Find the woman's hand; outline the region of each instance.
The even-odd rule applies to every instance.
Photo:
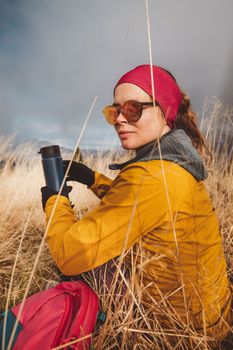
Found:
[[[85,165],[84,164],[73,161],[69,170],[68,176],[67,177],[67,181],[76,181],[86,185],[89,187],[90,186],[94,183],[95,179],[95,172],[89,168]],[[63,163],[64,167],[64,171],[65,173],[67,169],[70,162],[69,160],[64,160]]]

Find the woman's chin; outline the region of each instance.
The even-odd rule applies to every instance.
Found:
[[[135,148],[132,142],[130,142],[126,140],[121,140],[121,145],[123,149],[130,150],[135,149]]]
[[[139,148],[148,142],[142,142],[142,140],[134,140],[124,139],[122,140],[121,141],[121,145],[123,149],[130,150],[135,150]]]

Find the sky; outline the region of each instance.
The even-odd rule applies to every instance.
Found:
[[[113,128],[105,122],[102,112],[103,107],[113,102],[112,92],[115,84],[124,73],[140,64],[149,63],[149,55],[145,4],[145,0],[0,0],[0,136],[16,134],[17,139],[21,141],[32,139],[44,140],[71,148],[75,146],[95,96],[97,100],[81,140],[81,145],[96,148],[119,144]],[[148,0],[151,28],[153,63],[169,69],[175,76],[180,86],[190,96],[194,111],[201,113],[205,99],[215,97],[225,104],[233,105],[233,0]]]

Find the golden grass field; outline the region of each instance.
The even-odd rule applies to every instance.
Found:
[[[40,187],[45,186],[40,157],[31,143],[20,144],[16,149],[11,148],[14,136],[0,137],[0,159],[5,162],[0,171],[0,217],[1,221],[0,232],[0,295],[1,311],[5,310],[6,302],[13,268],[17,251],[18,257],[11,290],[9,307],[21,301],[26,287],[40,242],[45,231],[44,213],[41,204]],[[201,337],[191,329],[186,329],[182,325],[172,330],[177,336],[177,343],[175,347],[169,345],[169,331],[162,329],[150,315],[149,310],[144,309],[140,304],[140,286],[133,280],[137,269],[132,265],[132,276],[129,286],[131,293],[127,293],[123,300],[113,296],[114,286],[108,290],[98,286],[91,272],[87,277],[100,296],[103,309],[108,312],[105,324],[95,333],[93,343],[94,349],[210,349],[206,337]],[[221,229],[225,254],[228,267],[229,277],[233,279],[233,176],[232,147],[233,113],[233,109],[223,107],[219,101],[213,101],[203,112],[201,127],[206,137],[209,147],[213,154],[213,159],[209,169],[209,176],[205,183],[217,212]],[[59,276],[45,244],[29,290],[29,295],[53,285],[59,281]],[[75,211],[79,219],[98,204],[98,200],[84,185],[73,183],[73,190],[70,198],[75,205]],[[85,164],[111,177],[117,175],[108,169],[108,164],[114,161],[128,157],[111,151],[107,154],[100,153],[97,158],[91,155],[84,160]],[[64,159],[70,158],[70,154],[63,154]],[[23,239],[20,251],[18,251],[22,235]],[[167,311],[161,308],[161,312]],[[12,167],[14,161],[16,165]]]

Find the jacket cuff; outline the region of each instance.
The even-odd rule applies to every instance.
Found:
[[[45,208],[45,213],[48,215],[50,215],[52,211],[54,205],[56,201],[57,195],[54,195],[50,197],[49,198],[46,203]],[[62,203],[66,205],[69,205],[71,207],[70,201],[69,200],[66,196],[60,195],[60,197],[58,201],[58,204]]]
[[[102,174],[98,172],[95,172],[95,179],[94,183],[90,186],[88,188],[92,190],[92,191],[98,198],[102,199],[102,198],[108,191],[112,184],[113,180]]]

